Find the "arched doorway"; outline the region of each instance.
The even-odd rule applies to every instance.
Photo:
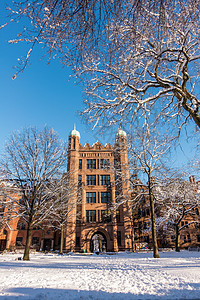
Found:
[[[95,232],[92,236],[90,242],[90,251],[93,252],[106,252],[107,250],[107,243],[106,238],[104,234],[100,232]]]

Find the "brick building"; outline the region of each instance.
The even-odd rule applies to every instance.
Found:
[[[70,175],[72,182],[77,183],[81,191],[81,195],[75,193],[71,199],[72,203],[78,204],[73,206],[73,211],[70,218],[67,222],[64,237],[64,245],[63,249],[68,252],[71,251],[90,252],[99,251],[113,251],[136,250],[146,247],[151,247],[150,214],[149,202],[145,192],[146,186],[141,184],[136,187],[140,190],[136,191],[141,193],[140,205],[136,208],[132,209],[131,202],[135,192],[130,188],[129,181],[129,169],[126,133],[120,129],[115,136],[115,142],[113,146],[109,144],[103,145],[97,141],[94,145],[87,144],[83,147],[80,142],[80,135],[78,131],[74,129],[69,133],[68,150],[68,164],[67,169]],[[13,216],[9,217],[9,213],[6,207],[0,206],[0,217],[8,215],[7,221],[0,229],[0,251],[6,249],[23,248],[26,241],[26,227],[27,225],[23,219],[19,219]],[[33,228],[32,235],[32,247],[38,250],[58,250],[60,246],[60,231],[54,227],[49,227],[48,219],[46,224]],[[180,236],[180,244],[181,248],[187,248],[192,245],[200,246],[200,227],[198,222],[185,227]],[[174,247],[174,235],[169,232],[158,232],[158,241],[159,247]],[[187,215],[182,221],[181,226],[189,223],[190,219]],[[20,201],[19,195],[11,190],[12,196]],[[199,219],[199,208],[196,208],[196,219]]]
[[[11,249],[11,250],[15,248],[17,235],[18,233],[17,228],[17,224],[19,220],[16,216],[14,205],[16,208],[16,205],[20,198],[18,193],[14,191],[13,192],[12,186],[7,182],[3,182],[5,183],[1,183],[0,188],[2,192],[5,188],[9,191],[9,195],[6,197],[3,192],[1,193],[0,198],[0,251],[2,251],[5,249]],[[10,199],[12,199],[15,201],[10,201]]]
[[[77,202],[71,217],[67,223],[64,238],[64,251],[80,251],[84,252],[105,251],[131,250],[133,243],[132,220],[132,213],[127,200],[131,201],[131,196],[129,184],[129,175],[127,145],[126,133],[120,129],[117,133],[113,147],[109,144],[103,145],[97,141],[93,146],[87,144],[83,147],[80,143],[80,135],[78,131],[74,129],[69,133],[68,154],[68,171],[71,177],[71,180],[81,186],[81,204],[78,200],[78,195],[73,196],[72,203]],[[59,249],[60,232],[55,228],[42,225],[34,228],[32,234],[32,247],[38,250],[42,250]],[[3,228],[0,240],[0,245],[2,242],[2,249],[16,246],[17,248],[24,247],[26,239],[26,229],[27,225],[23,219],[13,219],[12,239],[10,233],[6,236],[2,233],[6,233],[8,229]],[[122,204],[115,206],[119,193]],[[115,171],[117,166],[118,172]]]
[[[69,146],[68,168],[73,180],[77,181],[82,187],[82,203],[76,207],[73,219],[67,224],[66,241],[65,247],[67,251],[73,250],[90,252],[97,251],[114,251],[132,249],[133,238],[132,225],[132,215],[130,207],[127,200],[131,200],[131,196],[128,179],[129,178],[127,146],[126,133],[120,129],[115,136],[115,143],[113,147],[109,144],[103,145],[97,141],[93,146],[87,144],[83,147],[80,143],[80,133],[74,129],[69,136]],[[116,200],[120,192],[120,198],[123,203],[115,208]],[[116,164],[120,170],[120,178],[117,179]]]
[[[141,183],[141,185],[137,187],[141,195],[140,200],[137,207],[133,210],[133,222],[134,240],[134,244],[133,249],[138,250],[152,247],[151,224],[150,214],[150,210],[147,187]],[[183,227],[180,232],[180,238],[179,243],[180,249],[187,249],[190,247],[200,247],[200,208],[194,205],[190,213],[187,213],[180,222],[179,227]],[[175,228],[176,227],[160,223],[161,226],[157,226],[157,235],[158,247],[163,248],[175,248]],[[160,203],[159,205],[155,205],[155,212],[157,218],[162,217],[165,211],[165,207]],[[194,176],[189,176],[189,184],[194,187],[198,190],[200,189],[200,182],[195,182]],[[187,209],[193,206],[192,204],[187,206]],[[136,197],[134,191],[132,197]]]

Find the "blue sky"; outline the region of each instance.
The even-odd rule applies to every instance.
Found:
[[[80,84],[75,84],[73,79],[70,79],[71,70],[68,68],[63,68],[58,60],[53,60],[49,65],[46,58],[40,59],[44,53],[40,48],[36,47],[31,58],[31,64],[27,67],[25,71],[14,80],[11,79],[15,72],[14,66],[17,65],[17,59],[25,56],[28,49],[27,45],[23,43],[15,44],[8,44],[9,40],[15,38],[20,29],[20,24],[11,24],[0,30],[0,99],[1,106],[0,121],[0,136],[1,146],[10,133],[27,126],[43,127],[45,125],[52,127],[56,130],[62,139],[67,139],[69,132],[73,129],[74,123],[81,134],[81,141],[84,145],[87,142],[94,143],[98,137],[93,133],[89,127],[83,124],[77,112],[83,108],[83,89]],[[4,22],[6,14],[4,9],[5,1],[1,0],[0,6],[1,24]]]
[[[84,125],[76,111],[83,109],[83,87],[79,84],[76,85],[73,80],[68,78],[71,72],[69,68],[63,68],[58,60],[54,60],[47,64],[47,59],[40,59],[44,53],[42,49],[36,47],[31,58],[31,63],[22,74],[12,81],[12,77],[15,73],[14,67],[17,63],[17,59],[25,55],[29,48],[24,43],[12,44],[7,43],[11,39],[16,38],[16,34],[20,31],[20,24],[11,24],[0,30],[0,100],[1,107],[0,120],[0,149],[1,149],[7,137],[15,130],[19,130],[27,126],[31,126],[42,127],[46,125],[55,129],[63,140],[68,139],[69,132],[73,129],[74,123],[76,123],[76,128],[80,131],[82,144],[89,142],[91,144],[98,140],[104,144],[107,142],[113,142],[115,129],[106,134],[104,138],[94,133],[88,126]],[[178,150],[173,152],[172,159],[178,162],[178,166],[186,163],[190,154],[193,150],[192,144],[183,143],[183,151]],[[0,7],[1,23],[4,23],[6,13],[4,9],[5,0],[1,0]]]

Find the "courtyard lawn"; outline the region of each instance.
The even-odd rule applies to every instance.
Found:
[[[18,260],[23,254],[16,254],[8,253],[0,255],[0,299],[36,299],[40,300],[59,299],[94,299],[98,300],[115,299],[143,299],[200,299],[200,252],[193,252],[183,251],[179,253],[171,252],[160,252],[161,259],[152,259],[152,253],[119,253],[111,255],[98,255],[70,254],[61,256],[56,254],[43,254],[41,253],[31,254],[31,261],[26,261]]]

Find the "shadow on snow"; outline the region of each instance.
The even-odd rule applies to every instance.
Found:
[[[18,299],[27,300],[55,300],[53,299],[82,300],[124,300],[124,299],[129,300],[135,299],[139,300],[144,300],[148,299],[155,300],[159,299],[160,300],[167,300],[172,299],[181,300],[186,299],[199,300],[198,294],[196,294],[196,299],[194,296],[194,290],[191,295],[191,290],[183,289],[185,290],[180,290],[172,289],[168,291],[167,295],[157,295],[143,294],[121,293],[110,293],[102,291],[91,291],[77,290],[61,289],[39,288],[12,288],[3,292],[8,293],[13,293],[13,295],[0,296],[2,300]],[[196,289],[200,288],[200,284],[194,284]],[[184,294],[181,298],[181,296],[184,292]]]

